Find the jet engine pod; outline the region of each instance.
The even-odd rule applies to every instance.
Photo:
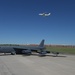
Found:
[[[31,54],[31,50],[29,49],[27,50],[22,50],[22,53],[25,54]]]
[[[50,53],[50,51],[45,51],[48,53]]]
[[[42,51],[38,54],[40,54],[40,56],[45,56],[46,53],[47,55],[47,52],[46,51]]]

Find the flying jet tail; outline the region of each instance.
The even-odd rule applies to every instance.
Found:
[[[49,15],[51,14],[50,12]]]

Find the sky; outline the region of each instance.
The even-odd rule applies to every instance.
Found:
[[[75,45],[75,0],[0,0],[0,44],[39,44],[42,39],[45,39],[45,44],[55,44],[60,45],[64,44],[69,45]],[[46,13],[44,12],[49,13],[50,11],[51,15],[47,17],[41,16],[39,16],[39,13]]]

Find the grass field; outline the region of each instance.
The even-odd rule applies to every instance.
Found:
[[[68,54],[75,54],[75,47],[59,47],[51,46],[53,47],[49,46],[51,47],[46,47],[47,49],[48,50],[52,52],[58,52]]]

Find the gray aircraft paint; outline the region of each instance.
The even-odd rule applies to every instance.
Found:
[[[40,52],[45,49],[44,42],[44,40],[42,40],[40,44],[39,45],[39,46],[34,47],[36,46],[0,46],[0,53],[12,53],[12,52],[15,53],[15,52],[18,53],[25,53],[26,52],[31,53],[33,51],[39,51],[40,49]],[[13,55],[14,55],[15,54],[13,54]]]

